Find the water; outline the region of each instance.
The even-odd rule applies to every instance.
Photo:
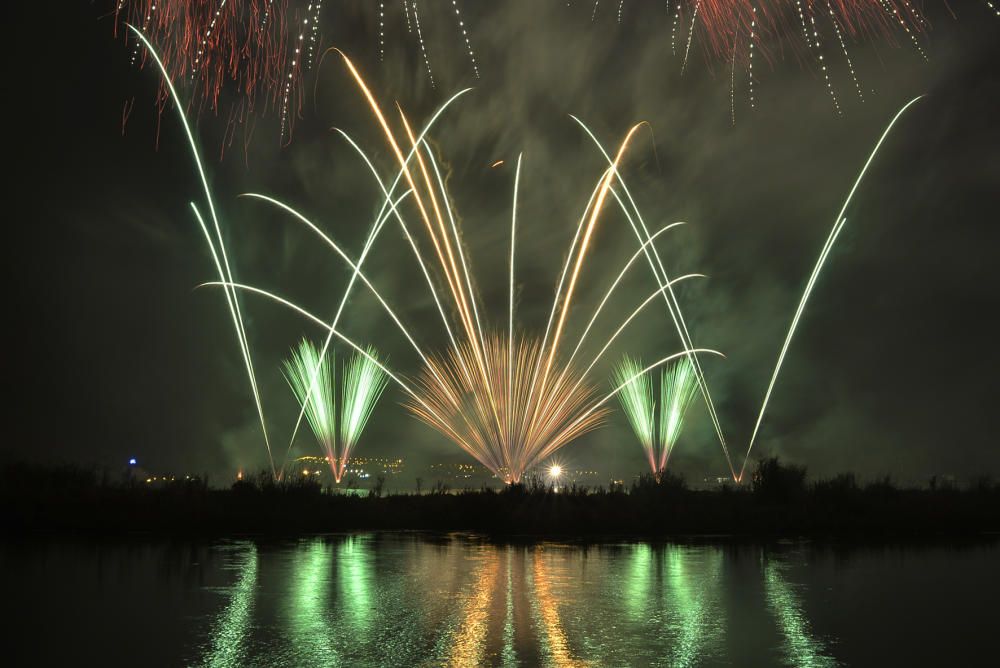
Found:
[[[0,546],[6,653],[33,665],[357,666],[520,665],[575,666],[733,665],[737,666],[936,665],[981,665],[993,653],[1000,588],[998,546],[832,550],[801,543],[755,546],[626,543],[588,546],[565,544],[497,545],[475,537],[408,534],[360,534],[274,542],[228,541],[205,544],[89,542],[16,543]]]

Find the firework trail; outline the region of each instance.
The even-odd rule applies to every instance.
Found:
[[[412,191],[406,191],[397,201],[393,201],[393,194],[403,177],[402,169],[397,175],[391,186],[387,189],[372,162],[360,147],[342,130],[337,129],[343,138],[356,150],[367,166],[378,184],[385,199],[364,247],[341,301],[324,344],[320,357],[324,356],[331,343],[336,328],[360,272],[361,267],[373,246],[387,219],[389,210],[399,223],[403,233],[411,248],[424,276],[451,343],[455,345],[455,340],[433,281],[413,238],[398,210],[399,201]],[[333,243],[318,228],[298,212],[284,204],[265,196],[254,193],[250,193],[245,196],[254,197],[272,203],[289,212],[306,225],[321,235],[328,243]],[[465,89],[457,93],[448,100],[436,111],[419,136],[421,141],[440,116],[456,99],[471,89]],[[300,411],[285,456],[285,462],[294,442],[304,415],[304,411]],[[406,157],[406,165],[412,160],[415,150]]]
[[[892,119],[883,132],[863,166],[837,216],[833,227],[822,249],[801,297],[785,338],[763,399],[739,474],[736,479],[741,482],[773,390],[789,347],[816,281],[837,238],[846,222],[844,215],[854,195],[861,183],[869,167],[874,160],[882,145],[901,116],[915,103],[924,96],[918,96],[902,107]]]
[[[136,28],[129,26],[146,48],[156,64],[163,78],[164,84],[174,102],[198,171],[215,232],[214,240],[204,220],[195,204],[190,203],[208,245],[221,282],[232,283],[232,275],[214,202],[198,147],[180,99],[164,64],[148,39]],[[231,287],[225,287],[224,292],[244,361],[261,426],[272,474],[276,473],[253,363],[237,294]]]
[[[618,172],[614,162],[595,135],[579,118],[571,116],[592,140],[615,174],[619,184],[628,201],[628,206],[619,196],[616,199],[638,241],[652,273],[660,288],[660,292],[666,304],[668,313],[686,351],[691,352],[693,345],[687,326],[661,257],[655,246],[647,243],[652,237],[632,196],[622,176]],[[735,480],[737,476],[714,404],[697,357],[691,356],[698,378],[700,389],[732,476]]]

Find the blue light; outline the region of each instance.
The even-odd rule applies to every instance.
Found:
[[[128,463],[133,466],[137,464],[137,462],[136,458],[132,457],[134,458],[130,458]]]

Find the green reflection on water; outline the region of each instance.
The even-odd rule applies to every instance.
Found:
[[[652,549],[649,545],[641,544],[633,546],[631,551],[628,570],[629,574],[626,587],[626,605],[633,620],[645,620],[650,613],[652,586],[652,581],[654,577]]]
[[[705,614],[705,599],[707,579],[704,575],[696,580],[694,575],[689,573],[691,554],[678,548],[670,548],[664,555],[667,571],[667,585],[663,595],[675,605],[672,621],[678,631],[672,653],[672,665],[692,665],[699,656],[704,640],[704,628],[708,621]]]
[[[782,637],[782,651],[785,661],[790,665],[806,668],[824,668],[838,666],[839,662],[827,653],[824,643],[820,639],[813,637],[810,625],[803,611],[801,603],[793,585],[786,580],[782,571],[787,567],[769,558],[764,565],[765,595],[768,607],[777,620]]]
[[[643,544],[632,546],[629,556],[625,588],[625,605],[630,618],[638,627],[640,633],[650,633],[664,642],[664,660],[669,665],[694,665],[713,652],[723,633],[723,617],[719,605],[721,580],[722,556],[718,551],[709,552],[676,546],[653,547]]]
[[[214,668],[227,668],[245,665],[247,653],[246,642],[252,614],[254,592],[257,585],[258,560],[256,546],[251,543],[233,568],[242,573],[233,588],[229,603],[217,618],[212,635],[211,646],[202,664]]]
[[[359,642],[367,635],[370,628],[372,609],[372,601],[371,588],[374,584],[372,573],[372,549],[365,538],[352,536],[345,539],[337,548],[337,563],[342,605],[344,613],[341,623],[345,626],[346,636],[354,642]]]
[[[312,661],[326,665],[337,664],[339,657],[332,634],[335,627],[329,611],[330,589],[330,579],[333,555],[328,545],[321,541],[312,541],[307,549],[295,555],[292,577],[291,605],[289,613],[290,633],[296,656],[307,656]]]

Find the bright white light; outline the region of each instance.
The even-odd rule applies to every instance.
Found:
[[[557,464],[550,467],[549,472],[550,477],[557,478],[561,476],[562,470],[560,465]]]

